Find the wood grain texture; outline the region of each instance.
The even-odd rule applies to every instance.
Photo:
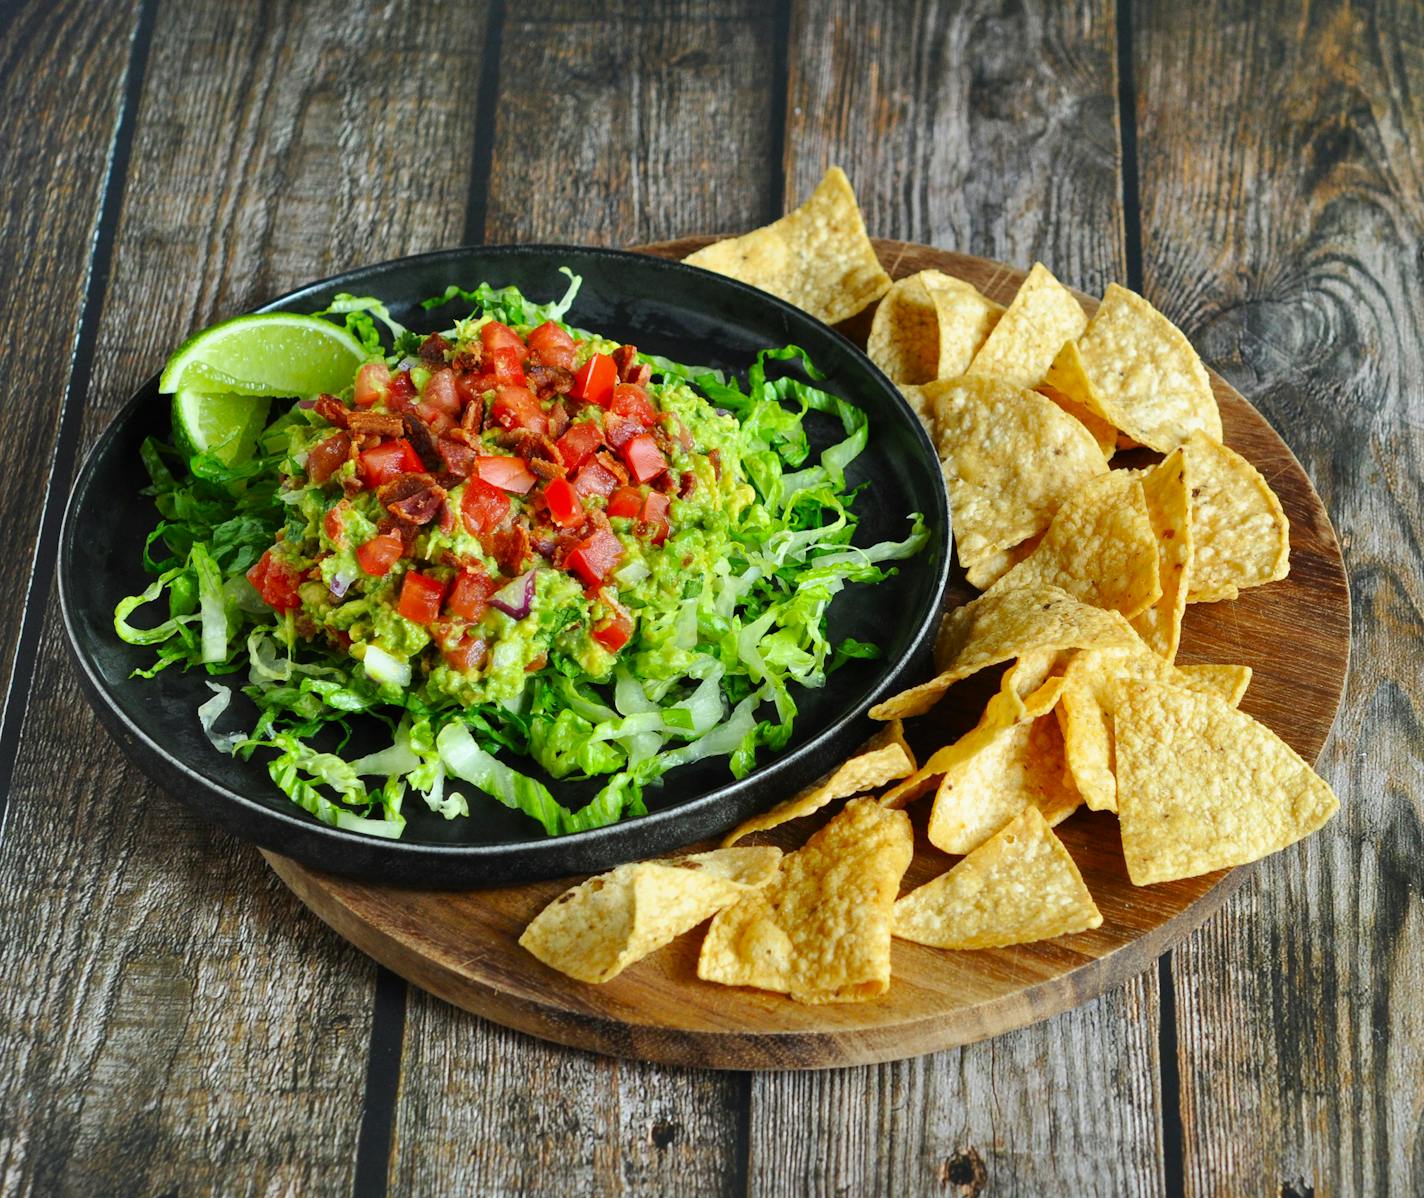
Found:
[[[138,0],[109,4],[94,13],[39,1],[12,6],[0,44],[0,105],[5,131],[0,138],[0,258],[7,270],[0,292],[0,326],[12,332],[0,342],[0,376],[7,380],[7,435],[0,443],[0,522],[16,550],[0,560],[0,679],[9,677],[42,509],[40,498],[48,479],[62,406],[82,402],[67,386],[75,356],[77,335],[138,19]]]
[[[1177,954],[1179,1047],[1187,1195],[1419,1193],[1424,1187],[1424,963],[1418,877],[1424,842],[1421,826],[1421,612],[1424,608],[1424,427],[1424,258],[1424,10],[1412,4],[1134,6],[1146,282],[1224,374],[1249,394],[1292,444],[1320,489],[1341,536],[1355,603],[1350,681],[1337,731],[1320,763],[1342,800],[1342,814],[1319,836],[1263,865],[1243,895]]]
[[[425,989],[499,1021],[568,1044],[647,1060],[735,1068],[819,1068],[899,1058],[983,1039],[1074,1007],[1137,974],[1218,906],[1244,875],[1215,875],[1139,889],[1128,882],[1113,818],[1081,811],[1058,829],[1103,913],[1104,925],[1093,932],[993,952],[947,953],[902,941],[894,943],[894,982],[888,995],[872,1003],[806,1007],[774,995],[697,981],[698,937],[688,936],[605,985],[586,987],[533,960],[516,942],[525,924],[569,884],[567,880],[458,893],[397,888],[337,879],[270,856],[279,873],[318,914],[372,955]],[[1283,444],[1249,405],[1217,379],[1217,393],[1229,442],[1269,474],[1292,523],[1292,574],[1235,602],[1195,608],[1183,643],[1197,655],[1207,646],[1229,646],[1256,671],[1246,705],[1311,759],[1326,739],[1340,695],[1348,645],[1347,602],[1338,548],[1311,486]],[[1025,273],[993,263],[895,242],[879,242],[881,258],[907,273],[932,266],[969,280],[1002,303],[1011,299]],[[1124,1149],[1140,1147],[1138,1110],[1152,1111],[1151,1070],[1143,1068],[1124,1124]],[[910,889],[946,869],[950,859],[922,842],[904,885]],[[1287,656],[1277,648],[1308,617],[1319,634]],[[786,828],[773,837],[787,849],[802,842],[806,828]],[[837,1075],[824,1083],[831,1095],[853,1092],[858,1083]],[[652,248],[679,257],[703,242],[691,239]],[[1136,1188],[1150,1187],[1152,1156],[1138,1154],[1146,1169]],[[776,1176],[785,1162],[768,1165],[753,1151],[754,1167]],[[773,1125],[765,1129],[783,1151],[794,1146]],[[790,1119],[804,1105],[800,1098],[770,1119]],[[870,1187],[886,1180],[874,1171],[861,1179]],[[945,701],[948,708],[967,701],[962,690]],[[947,718],[943,709],[920,723]]]
[[[197,823],[126,765],[76,692],[55,616],[48,621],[20,748],[0,866],[0,1050],[1,1190],[8,1194],[221,1194],[350,1192],[365,1076],[374,968],[303,913],[246,846]],[[296,3],[288,5],[167,5],[156,24],[86,411],[85,440],[188,330],[243,308],[296,281],[371,259],[459,240],[475,114],[465,99],[428,73],[403,70],[412,55],[466,77],[478,62],[484,25],[455,4],[442,11]],[[437,157],[411,135],[413,114],[446,151]]]
[[[484,230],[486,242],[565,241],[621,245],[679,232],[699,223],[753,224],[767,218],[776,202],[766,182],[771,140],[772,25],[770,7],[750,0],[720,0],[715,4],[626,5],[600,10],[596,21],[586,5],[563,3],[510,4],[500,38],[498,104]],[[497,1194],[662,1194],[677,1186],[698,1193],[731,1192],[742,1165],[744,1088],[735,1078],[575,1053],[513,1033],[412,991],[389,1182],[393,1193],[435,1193],[456,1177],[465,1192]]]

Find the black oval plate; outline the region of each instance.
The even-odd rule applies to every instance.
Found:
[[[375,881],[430,886],[473,886],[596,871],[718,834],[806,785],[855,748],[872,730],[863,712],[876,700],[917,680],[927,661],[948,577],[951,534],[938,460],[923,429],[893,385],[843,336],[788,304],[738,282],[659,258],[602,249],[550,246],[459,248],[370,266],[303,287],[258,310],[317,311],[339,292],[378,296],[411,328],[433,332],[467,310],[458,303],[425,314],[418,303],[450,285],[511,284],[541,302],[562,294],[568,280],[557,269],[566,264],[584,279],[569,322],[686,363],[716,367],[742,376],[761,348],[797,343],[828,376],[824,386],[861,406],[870,415],[870,445],[848,472],[849,484],[872,483],[858,499],[858,545],[907,535],[909,512],[923,511],[933,534],[927,548],[882,584],[850,586],[832,602],[829,617],[833,641],[849,635],[880,645],[882,657],[845,665],[818,691],[793,688],[800,709],[791,743],[779,753],[763,752],[757,768],[741,782],[732,780],[724,758],[675,770],[646,794],[649,815],[585,833],[549,840],[531,820],[461,787],[471,801],[471,818],[445,821],[410,795],[404,839],[390,842],[327,827],[293,805],[268,779],[263,752],[247,763],[226,757],[208,745],[194,711],[209,694],[203,673],[168,671],[151,680],[131,679],[133,669],[152,663],[152,651],[120,642],[112,628],[114,604],[151,581],[140,565],[140,547],[156,520],[138,450],[145,436],[169,437],[169,405],[152,378],[132,397],[97,442],[81,470],[66,511],[58,569],[63,620],[84,689],[105,725],[139,768],[191,807],[240,836],[314,867]],[[816,450],[840,438],[839,425],[813,414],[806,423]],[[552,783],[557,798],[576,808],[597,786]],[[234,727],[256,710],[238,695],[222,727]]]

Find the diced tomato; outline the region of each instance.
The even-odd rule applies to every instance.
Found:
[[[496,385],[525,385],[526,379],[522,366],[522,356],[513,347],[502,347],[486,352],[484,362]]]
[[[479,478],[507,492],[525,494],[534,486],[536,479],[521,458],[497,456],[482,456],[475,459],[475,472]]]
[[[418,624],[428,625],[438,617],[445,590],[444,584],[439,580],[412,570],[406,573],[403,580],[397,608],[400,615]]]
[[[480,331],[482,346],[486,354],[503,349],[513,349],[521,363],[527,358],[529,350],[522,338],[509,327],[498,321],[491,321],[482,327]]]
[[[483,639],[476,637],[466,637],[454,647],[443,650],[443,658],[451,668],[463,673],[468,673],[481,667],[487,655],[487,645]]]
[[[246,577],[266,604],[280,613],[297,609],[302,605],[297,587],[301,579],[301,574],[282,561],[273,557],[273,552],[270,548],[263,554],[262,558],[247,571]]]
[[[663,544],[670,529],[668,514],[670,502],[667,496],[657,491],[649,492],[644,502],[640,516],[641,523],[648,531],[650,540],[656,545]]]
[[[609,497],[606,513],[610,518],[614,517],[637,518],[644,507],[644,495],[638,487],[621,487]]]
[[[592,630],[591,635],[597,642],[610,652],[617,653],[629,642],[633,632],[633,622],[631,616],[620,610],[617,614],[598,623]]]
[[[323,519],[323,529],[327,538],[333,545],[340,547],[344,545],[344,514],[349,506],[348,502],[344,499],[327,511]]]
[[[306,466],[308,476],[311,481],[319,485],[323,484],[346,462],[351,446],[351,438],[347,432],[342,431],[318,443],[309,450]]]
[[[567,568],[576,573],[590,586],[596,586],[617,566],[623,555],[623,548],[617,537],[605,529],[599,529],[579,543],[569,555],[567,561]]]
[[[651,403],[646,391],[641,386],[619,383],[614,389],[610,407],[611,411],[636,423],[644,430],[650,429],[658,422],[658,413]]]
[[[445,604],[447,614],[472,622],[480,620],[488,610],[490,598],[499,587],[482,568],[464,569],[455,579]]]
[[[644,433],[630,439],[621,450],[622,457],[634,479],[639,482],[646,482],[665,472],[667,465],[665,458],[651,435]]]
[[[573,478],[573,488],[582,496],[599,495],[607,498],[619,485],[619,480],[616,476],[597,461],[589,461],[584,464]]]
[[[458,416],[461,408],[461,400],[456,387],[454,371],[447,366],[433,373],[427,381],[421,393],[421,406],[426,406],[453,416]]]
[[[545,436],[548,430],[548,419],[534,394],[525,387],[501,385],[497,389],[492,409],[493,419],[502,427],[508,429],[526,429]]]
[[[576,371],[570,394],[575,398],[607,407],[611,401],[617,378],[617,368],[610,356],[597,352]]]
[[[354,403],[359,408],[369,408],[385,397],[392,381],[390,370],[383,361],[365,363],[357,372],[354,387]]]
[[[463,406],[481,399],[486,392],[493,389],[497,384],[492,373],[482,371],[469,373],[460,373],[455,376],[456,391]]]
[[[426,403],[422,402],[415,405],[414,411],[427,426],[436,438],[442,436],[455,426],[457,422],[456,416],[442,409]]]
[[[568,429],[557,441],[556,445],[563,463],[568,470],[576,470],[593,454],[602,443],[603,439],[601,431],[595,423],[590,421],[571,425]]]
[[[387,406],[394,412],[401,412],[415,396],[416,392],[415,386],[408,370],[398,372],[391,378],[386,397]]]
[[[477,475],[468,479],[465,483],[461,507],[463,520],[467,531],[476,536],[490,531],[504,520],[510,510],[510,501],[506,493]]]
[[[573,369],[575,349],[573,338],[553,321],[547,321],[531,331],[528,337],[528,347],[538,353],[540,360],[548,365],[568,369]]]
[[[549,481],[544,488],[544,495],[551,518],[562,527],[573,527],[583,522],[585,514],[578,494],[567,479],[562,478]]]
[[[378,487],[394,479],[403,473],[420,472],[424,469],[423,463],[409,442],[403,438],[397,438],[380,444],[360,454],[361,471],[366,484],[371,487]]]
[[[374,537],[357,548],[356,553],[357,562],[362,571],[371,576],[380,577],[384,576],[405,551],[401,537],[392,532]]]

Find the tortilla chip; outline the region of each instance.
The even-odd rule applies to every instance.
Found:
[[[729,849],[625,865],[571,888],[543,909],[525,929],[518,942],[547,965],[578,980],[591,983],[606,982],[631,965],[747,894],[768,884],[776,875],[781,854],[775,847]]]
[[[1190,877],[1258,860],[1319,829],[1338,809],[1338,801],[1328,785],[1272,731],[1217,697],[1159,684],[1128,683],[1114,717],[1122,843],[1130,879],[1138,886]]]
[[[926,386],[925,393],[934,401],[937,444],[949,497],[959,563],[968,569],[999,551],[1017,545],[1047,527],[1055,511],[1081,484],[1107,471],[1106,461],[1085,428],[1042,395],[995,379],[969,376]]]
[[[1083,484],[1055,513],[1045,535],[1032,553],[1006,573],[987,593],[1026,587],[1056,586],[1091,606],[1114,609],[1130,619],[1150,607],[1160,598],[1158,549],[1141,483],[1126,471],[1110,471]]]
[[[698,976],[704,980],[789,993],[794,1000],[810,1003],[862,1000],[884,993],[890,981],[890,931],[894,899],[913,852],[911,824],[905,813],[886,809],[870,799],[853,800],[799,850],[783,858],[781,873],[770,886],[719,912],[706,935],[699,958]]]
[[[982,591],[988,589],[1017,564],[1029,556],[1041,541],[1044,534],[1040,533],[1010,548],[997,551],[966,569],[965,576],[970,585]]]
[[[1092,435],[1105,459],[1111,459],[1119,447],[1120,436],[1117,430],[1089,408],[1053,387],[1046,380],[1034,388],[1085,426]]]
[[[1049,714],[1002,727],[946,771],[940,781],[928,827],[929,841],[949,854],[968,854],[1029,807],[1039,810],[1051,825],[1057,825],[1083,803],[1067,771],[1061,730],[1056,717]]]
[[[1094,317],[1075,344],[1063,344],[1047,373],[1046,384],[1081,404],[1138,443],[1168,454],[1199,430],[1218,442],[1222,436],[1220,415],[1205,367],[1184,334],[1139,295],[1115,284],[1110,284]]]
[[[1161,595],[1153,605],[1131,618],[1132,625],[1146,644],[1167,661],[1174,661],[1180,642],[1180,633],[1188,592],[1192,554],[1191,506],[1187,462],[1182,450],[1176,450],[1157,466],[1142,475],[1143,491],[1158,550],[1158,573]]]
[[[1042,587],[984,595],[949,614],[942,623],[936,647],[936,663],[941,673],[931,680],[878,703],[869,711],[872,718],[885,720],[920,714],[930,709],[954,682],[1010,658],[1045,649],[1132,647],[1140,642],[1120,614],[1083,604],[1056,587]]]
[[[973,285],[938,271],[926,270],[896,281],[877,307],[867,345],[867,355],[896,383],[919,384],[962,374],[1004,311],[1002,306],[982,295]]]
[[[1078,339],[1089,322],[1078,300],[1040,263],[1036,263],[981,348],[975,355],[966,373],[993,377],[1023,388],[1033,388],[1042,382],[1063,342]]]
[[[916,760],[904,739],[902,721],[893,720],[870,740],[856,756],[850,757],[816,783],[766,812],[745,821],[724,838],[723,847],[729,847],[746,836],[813,813],[838,798],[849,798],[913,774]]]
[[[944,874],[904,896],[894,906],[894,932],[897,937],[940,948],[965,949],[1000,947],[1050,938],[1099,927],[1103,920],[1072,858],[1036,808],[1030,807]]]
[[[932,444],[937,442],[934,411],[934,404],[932,396],[926,394],[926,387],[911,385],[898,385],[898,389],[930,437]]]
[[[1066,668],[1058,715],[1064,735],[1066,757],[1074,782],[1091,810],[1118,810],[1111,722],[1126,683],[1138,681],[1167,684],[1238,701],[1246,686],[1239,685],[1241,667],[1174,667],[1138,641],[1128,649],[1078,653]]]
[[[1192,555],[1187,602],[1210,602],[1236,598],[1240,590],[1284,578],[1289,573],[1289,523],[1277,498],[1256,468],[1233,450],[1198,433],[1184,445],[1191,491]]]
[[[882,268],[870,242],[851,185],[841,168],[832,166],[809,198],[800,206],[772,224],[739,237],[717,242],[686,257],[685,262],[744,282],[774,294],[829,324],[854,316],[889,290],[892,281]]]

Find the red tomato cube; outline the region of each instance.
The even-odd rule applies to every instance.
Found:
[[[599,529],[578,544],[567,559],[567,568],[580,576],[587,585],[596,587],[617,566],[623,555],[623,548],[617,537],[607,530]]]
[[[418,624],[429,625],[438,617],[444,595],[445,585],[439,580],[412,570],[405,575],[397,605],[397,609],[400,615]]]
[[[614,517],[637,518],[644,505],[644,496],[640,489],[633,487],[621,487],[609,497],[606,513],[610,518]]]
[[[597,352],[576,371],[570,394],[577,399],[607,407],[611,401],[617,378],[617,368],[611,357]]]
[[[363,478],[369,487],[379,487],[405,473],[424,471],[423,463],[409,442],[402,437],[382,443],[360,454],[360,467]]]
[[[536,479],[521,458],[500,456],[482,456],[475,459],[475,473],[486,482],[505,491],[518,494],[525,494],[535,485]]]
[[[487,613],[490,598],[499,587],[482,568],[475,567],[463,570],[455,580],[444,605],[447,614],[472,622],[480,620]]]
[[[357,548],[356,557],[358,565],[366,574],[376,577],[384,576],[405,551],[401,536],[389,533],[377,536],[367,541]]]
[[[579,495],[567,479],[561,478],[548,482],[544,489],[544,495],[550,515],[557,524],[563,527],[574,527],[583,522],[585,515]]]
[[[500,385],[496,390],[496,396],[492,408],[493,419],[505,429],[525,429],[543,435],[548,433],[548,419],[535,395],[524,386]]]
[[[528,345],[531,350],[538,353],[540,360],[548,365],[571,370],[574,364],[575,346],[573,338],[557,324],[551,321],[547,321],[531,331],[528,337]]]
[[[642,387],[631,384],[618,384],[614,389],[610,409],[614,413],[631,421],[644,430],[650,429],[657,423],[658,413],[653,406],[647,393]]]
[[[603,441],[602,433],[596,424],[590,421],[571,425],[556,443],[562,463],[569,470],[577,470],[596,451]]]
[[[643,433],[628,440],[621,450],[623,459],[634,479],[640,483],[649,481],[666,471],[667,463],[651,434]]]
[[[461,506],[462,519],[468,532],[476,536],[489,532],[504,520],[510,510],[510,500],[505,492],[476,475],[465,482]]]

